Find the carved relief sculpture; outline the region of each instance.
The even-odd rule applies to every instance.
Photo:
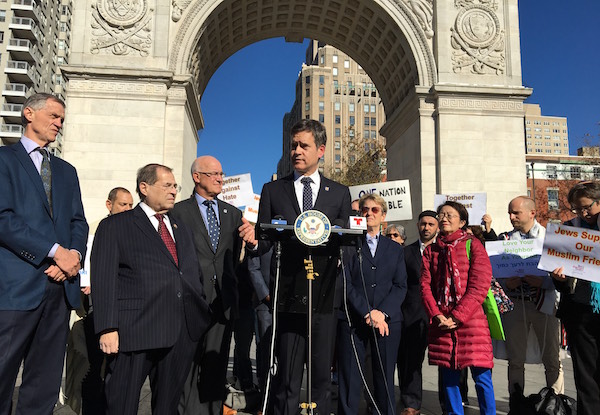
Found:
[[[172,0],[172,7],[173,5],[172,14],[172,19],[174,22],[178,22],[181,18],[183,13],[187,7],[192,1],[193,0]]]
[[[432,24],[433,10],[433,0],[404,0],[408,4],[410,8],[417,18],[421,26],[424,31],[427,38],[433,38],[434,32]]]
[[[96,54],[102,52],[106,54],[123,55],[131,53],[137,53],[143,57],[148,56],[152,43],[152,28],[151,23],[153,9],[148,7],[148,0],[98,0],[92,6],[92,16],[94,20],[92,26],[91,53]]]
[[[495,0],[456,0],[455,5],[461,9],[457,16],[454,27],[452,28],[451,43],[454,50],[452,54],[453,68],[455,74],[467,68],[474,74],[493,74],[500,75],[505,72],[505,49],[504,32],[500,26],[500,22],[496,13],[497,5]]]

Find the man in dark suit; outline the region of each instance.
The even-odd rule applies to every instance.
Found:
[[[60,386],[68,328],[69,309],[80,305],[80,291],[78,273],[86,247],[88,228],[84,215],[78,179],[75,169],[68,163],[50,154],[48,147],[54,141],[63,124],[65,113],[64,102],[50,94],[34,94],[24,102],[22,113],[24,134],[19,142],[9,147],[0,147],[0,346],[0,415],[10,414],[14,386],[21,362],[24,358],[23,378],[16,410],[18,414],[47,414],[52,412],[57,399]]]
[[[319,160],[324,155],[327,139],[325,129],[318,121],[303,119],[294,125],[291,130],[292,143],[291,157],[294,168],[294,174],[264,185],[259,206],[258,223],[270,223],[275,217],[282,217],[291,225],[303,210],[313,209],[323,212],[333,225],[346,226],[351,209],[350,194],[348,188],[321,175],[318,170]],[[283,244],[281,276],[277,308],[279,318],[277,326],[277,343],[278,370],[271,392],[274,414],[295,414],[298,410],[303,371],[307,348],[307,281],[304,260],[308,258],[308,248],[297,241]],[[317,406],[314,412],[328,415],[330,411],[330,374],[332,359],[332,342],[336,319],[333,313],[335,287],[339,255],[337,246],[330,244],[325,247],[312,248],[312,258],[314,262],[314,270],[319,276],[313,281],[312,356],[312,397]],[[262,242],[258,253],[266,252],[271,245]],[[276,275],[272,268],[271,276]],[[241,236],[246,237],[244,229]]]
[[[422,302],[420,290],[420,282],[422,255],[425,247],[435,241],[438,230],[437,212],[429,210],[425,210],[419,216],[417,225],[420,239],[404,248],[404,253],[408,287],[406,298],[402,306],[402,313],[404,317],[402,325],[402,335],[398,352],[397,361],[400,395],[400,402],[403,408],[401,415],[419,415],[422,401],[422,364],[427,346],[427,334],[428,320]]]
[[[137,414],[140,391],[146,377],[150,376],[153,414],[175,414],[182,388],[199,339],[208,325],[208,306],[204,298],[201,272],[195,257],[191,232],[183,223],[179,223],[166,214],[173,208],[178,188],[170,168],[157,164],[148,164],[137,171],[137,189],[141,202],[132,210],[105,218],[97,228],[91,258],[91,274],[93,291],[95,331],[100,334],[100,348],[109,356],[105,387],[108,414]]]
[[[194,194],[188,199],[177,203],[173,211],[174,215],[189,226],[193,232],[197,258],[204,276],[204,289],[213,314],[210,326],[199,347],[186,382],[179,408],[179,414],[190,414],[219,415],[223,410],[228,359],[232,333],[232,323],[238,314],[238,284],[235,270],[239,262],[242,245],[238,230],[242,223],[241,211],[232,205],[217,199],[222,190],[224,174],[220,162],[212,156],[203,156],[196,159],[192,165],[192,177],[195,183]]]

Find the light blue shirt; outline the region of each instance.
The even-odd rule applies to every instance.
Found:
[[[207,211],[208,207],[202,203],[207,199],[201,196],[197,193],[194,193],[195,198],[199,207],[205,225],[208,232],[208,226]],[[212,199],[211,204],[216,216],[217,222],[220,227],[220,221],[218,205],[216,199]]]
[[[379,232],[376,236],[372,236],[367,233],[366,238],[367,244],[371,253],[372,257],[375,257],[377,247],[380,235],[380,233]]]

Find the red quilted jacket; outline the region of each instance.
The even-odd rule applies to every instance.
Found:
[[[429,364],[455,369],[469,367],[493,368],[493,352],[488,323],[482,307],[490,286],[492,273],[490,262],[484,247],[478,240],[473,238],[471,242],[471,260],[469,261],[466,250],[466,239],[459,242],[455,249],[455,256],[460,275],[462,297],[458,302],[454,301],[450,303],[447,309],[438,301],[441,297],[441,280],[442,271],[446,265],[439,263],[440,253],[443,248],[438,242],[429,245],[424,251],[421,275],[421,292],[424,305],[430,319],[428,338],[429,348]],[[443,331],[435,324],[431,324],[431,319],[438,314],[451,315],[460,322],[459,327],[451,331]],[[457,239],[465,231],[459,230],[449,236],[437,236],[450,241]]]

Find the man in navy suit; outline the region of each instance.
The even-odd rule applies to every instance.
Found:
[[[346,226],[351,209],[349,188],[322,176],[318,169],[319,159],[324,156],[327,139],[325,128],[318,121],[303,119],[292,127],[290,134],[292,138],[291,155],[294,174],[264,185],[260,200],[258,223],[269,223],[276,217],[283,217],[291,225],[303,210],[313,209],[323,212],[333,225]],[[298,411],[303,370],[306,361],[307,341],[307,283],[304,259],[308,259],[308,248],[297,241],[282,244],[281,277],[277,304],[273,304],[279,314],[277,326],[277,347],[278,371],[273,384],[272,396],[274,415],[293,414]],[[330,383],[334,332],[335,328],[334,299],[339,253],[336,246],[330,244],[325,247],[312,248],[312,258],[314,262],[314,270],[318,275],[313,284],[313,298],[312,339],[313,345],[312,376],[312,397],[317,406],[314,412],[326,415],[330,414]],[[261,242],[258,253],[262,254],[270,248],[270,243]],[[239,232],[246,241],[249,229],[244,228]],[[273,259],[271,276],[275,275]]]
[[[167,214],[173,207],[179,187],[170,168],[157,164],[148,164],[137,171],[137,191],[141,201],[134,209],[105,218],[97,228],[91,258],[91,272],[94,306],[94,323],[102,351],[109,355],[105,387],[108,415],[137,415],[141,387],[149,374],[150,379],[153,414],[171,415],[176,413],[181,391],[198,342],[208,325],[209,317],[208,306],[204,298],[201,273],[195,254],[191,231],[182,223],[176,221]]]
[[[48,146],[55,141],[64,121],[65,103],[51,94],[34,94],[24,102],[22,111],[23,135],[19,142],[9,147],[0,147],[0,414],[10,414],[13,390],[20,365],[24,360],[23,378],[16,410],[17,414],[48,414],[52,412],[58,396],[61,380],[68,328],[69,309],[80,305],[80,291],[78,274],[86,247],[88,228],[84,215],[78,178],[74,167],[49,153]]]
[[[242,245],[238,230],[242,223],[242,212],[232,205],[217,199],[222,190],[224,173],[220,162],[212,156],[201,156],[194,161],[191,168],[192,176],[195,186],[191,197],[176,204],[173,214],[192,229],[196,251],[196,256],[204,277],[204,287],[212,313],[210,326],[199,347],[184,388],[178,412],[182,415],[210,414],[219,415],[224,409],[225,387],[229,352],[232,334],[232,324],[238,315],[238,285],[236,271],[239,262]]]
[[[404,248],[404,255],[408,280],[408,288],[405,300],[402,305],[402,313],[404,317],[402,325],[402,335],[397,357],[398,374],[401,406],[404,408],[400,415],[416,415],[420,413],[422,401],[422,366],[427,346],[427,328],[429,322],[422,302],[420,290],[420,278],[423,252],[426,246],[434,242],[438,232],[437,211],[427,210],[420,213],[417,224],[420,239]]]

